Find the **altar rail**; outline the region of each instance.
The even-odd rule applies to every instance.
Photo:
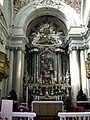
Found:
[[[36,118],[36,113],[32,112],[13,112],[11,113],[13,114],[9,115],[10,117],[11,115],[11,120],[18,120],[18,118],[26,118],[24,120],[27,118],[29,119],[27,120],[33,120],[34,118],[35,116]],[[7,118],[8,118],[8,116],[8,115],[4,117]],[[0,111],[0,115],[1,117],[1,113]]]
[[[26,118],[24,119],[28,118],[28,120],[33,120],[34,118],[35,116],[36,118],[36,113],[34,112],[14,112],[12,111],[13,109],[12,110],[13,106],[13,100],[2,100],[1,109],[0,115],[1,119],[0,120],[7,120],[5,119],[10,120],[18,120],[18,118]]]
[[[59,112],[58,115],[60,118],[60,120],[90,120],[90,112]]]

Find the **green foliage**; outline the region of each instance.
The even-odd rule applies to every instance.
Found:
[[[65,96],[64,99],[64,109],[68,112],[72,111],[73,102],[72,101],[72,97],[70,96]]]

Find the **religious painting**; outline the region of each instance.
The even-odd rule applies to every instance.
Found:
[[[54,74],[54,59],[53,54],[49,53],[50,52],[46,52],[40,55],[40,76],[42,79],[43,84],[51,84],[52,82],[52,81]]]

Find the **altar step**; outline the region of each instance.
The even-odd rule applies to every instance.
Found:
[[[35,120],[59,120],[60,118],[56,116],[57,117],[53,116],[38,116],[40,117],[36,117]]]

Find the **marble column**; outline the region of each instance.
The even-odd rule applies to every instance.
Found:
[[[36,67],[37,65],[37,82],[40,82],[38,81],[39,75],[38,70],[39,72],[39,68],[38,63],[39,65],[38,59],[39,59],[37,54],[36,58],[37,56],[36,61],[37,59],[36,65],[37,63]]]
[[[22,59],[21,54],[22,53],[21,48],[18,48],[17,51],[17,55],[16,68],[16,77],[15,86],[15,90],[19,101],[20,100],[19,96],[20,98],[20,88],[21,84],[20,86],[21,82],[20,84],[21,80],[21,57]]]
[[[9,58],[10,62],[9,64],[10,68],[10,73],[8,81],[8,94],[12,89],[12,84],[13,72],[13,48],[10,48],[10,54]]]
[[[80,50],[80,60],[81,66],[80,64],[81,70],[81,79],[82,89],[85,94],[87,94],[87,90],[86,79],[86,75],[85,62],[84,50],[82,50],[84,49]]]
[[[71,83],[72,89],[71,87],[72,91],[71,89],[72,93],[73,98],[76,98],[76,94],[77,95],[80,88],[80,75],[79,66],[78,57],[78,53],[77,49],[72,49],[72,50],[69,55],[70,59],[70,69],[71,79]]]
[[[54,67],[55,65],[54,72],[55,76],[55,80],[57,83],[57,53],[55,56]]]
[[[3,98],[3,100],[6,96],[6,89],[5,88],[7,84],[5,83],[7,83],[7,79],[2,79],[2,82],[0,83],[2,87],[1,88],[1,98]]]
[[[23,51],[25,50],[21,51],[21,75],[20,88],[20,97],[21,101],[23,97],[23,83],[24,71],[24,64],[25,66],[24,61],[25,55],[25,51]]]
[[[59,64],[58,57],[59,59],[59,54],[57,52],[57,84],[59,81]]]
[[[55,67],[57,65],[57,82],[59,83],[60,82],[60,78],[62,74],[62,68],[61,59],[61,55],[62,49],[58,48],[55,49],[57,50],[55,50],[57,54],[56,53],[57,59],[57,64],[55,64]]]
[[[90,97],[90,80],[88,80],[87,76],[86,79],[85,78],[86,82],[87,93],[86,94],[89,99]],[[87,45],[83,46],[85,47],[84,51],[84,55],[85,59],[83,60],[87,61],[87,51],[89,48],[89,46]],[[85,73],[86,71],[86,65],[85,67]],[[84,40],[85,41],[86,41],[85,37]]]
[[[37,75],[36,69],[37,65],[36,60],[36,53],[34,53],[34,83],[36,83],[36,73]]]
[[[37,83],[38,77],[37,79],[38,75],[37,77],[38,73],[37,75],[38,71],[37,73],[38,69],[38,62],[37,64],[38,60],[37,53],[38,53],[38,49],[36,48],[35,48],[34,47],[33,52],[34,56],[33,54],[34,58],[33,62],[34,64],[33,63],[34,67],[34,83]]]
[[[60,84],[60,80],[63,78],[61,78],[62,74],[62,69],[61,56],[61,52],[59,52],[58,55],[58,81]]]
[[[6,97],[9,92],[8,89],[8,84],[9,78],[8,78],[4,80],[4,94]],[[9,62],[10,65],[10,46],[6,46],[6,49],[7,59]],[[10,70],[10,67],[9,68]]]

